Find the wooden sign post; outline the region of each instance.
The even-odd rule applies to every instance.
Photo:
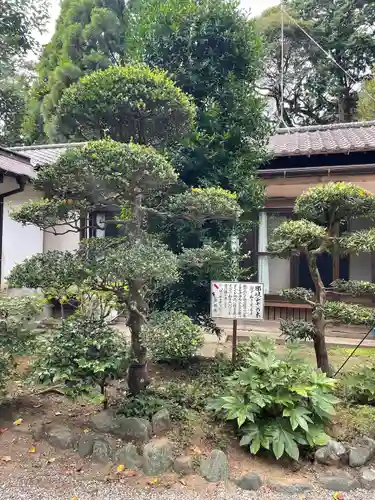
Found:
[[[249,320],[263,320],[264,316],[264,289],[262,283],[240,282],[225,282],[211,281],[211,318],[233,319],[232,352],[232,362],[235,364],[237,355],[237,345],[238,319]]]

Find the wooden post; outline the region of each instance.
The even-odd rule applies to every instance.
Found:
[[[237,359],[237,319],[234,319],[233,322],[233,326],[232,345],[232,364],[235,364]]]

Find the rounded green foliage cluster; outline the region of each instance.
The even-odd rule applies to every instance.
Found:
[[[145,194],[176,182],[177,174],[172,166],[164,156],[151,147],[131,143],[125,144],[108,139],[89,142],[82,146],[69,149],[53,164],[41,169],[35,182],[35,188],[46,191],[51,196],[66,200],[72,205],[76,203],[85,201],[91,206],[107,205],[111,203],[118,205],[125,201],[133,199],[135,190],[140,194]]]
[[[155,69],[151,69],[144,65],[136,66],[116,66],[87,75],[64,91],[56,111],[56,132],[66,138],[82,140],[101,139],[106,133],[113,139],[126,143],[132,141],[142,144],[162,145],[170,143],[190,132],[195,118],[195,108],[189,97],[180,90],[168,76],[166,72]]]
[[[186,219],[198,222],[203,223],[209,220],[238,220],[243,212],[237,200],[238,198],[236,194],[219,187],[212,187],[210,188],[194,188],[189,191],[176,195],[171,198],[168,209],[174,214]]]
[[[79,316],[74,316],[65,320],[61,324],[39,339],[33,370],[35,376],[39,382],[46,383],[63,384],[69,396],[86,395],[90,397],[103,398],[103,389],[107,384],[109,380],[125,374],[128,361],[128,352],[126,342],[117,330],[109,326],[101,320],[94,320]]]
[[[237,371],[227,379],[227,389],[218,397],[209,402],[208,407],[216,412],[226,420],[235,421],[242,437],[240,444],[244,446],[250,445],[250,450],[254,455],[261,449],[272,450],[277,459],[286,454],[295,460],[299,459],[299,445],[312,447],[325,444],[329,439],[323,430],[335,413],[334,406],[339,400],[333,395],[334,381],[321,372],[315,370],[309,365],[293,359],[281,360],[275,356],[275,344],[272,349],[249,352],[246,368]]]
[[[274,230],[268,246],[268,251],[280,257],[288,258],[291,253],[305,250],[309,251],[319,248],[323,240],[326,236],[326,232],[325,228],[307,220],[290,220],[283,223],[277,228]]]
[[[338,389],[339,395],[345,400],[350,403],[365,405],[375,405],[375,365],[370,366],[365,366],[354,369],[352,371],[341,376],[339,380]]]
[[[354,297],[363,296],[375,296],[375,284],[370,282],[353,280],[346,281],[339,279],[332,282],[331,287],[335,292],[346,294],[349,294]]]
[[[156,361],[166,361],[183,362],[194,356],[202,346],[204,341],[204,329],[194,323],[189,317],[182,313],[175,311],[155,312],[151,317],[149,323],[145,326],[143,331],[145,344],[149,350],[151,357]]]
[[[321,224],[330,226],[334,223],[352,218],[364,217],[371,218],[375,217],[375,196],[366,190],[350,183],[340,182],[330,182],[330,183],[318,185],[309,189],[297,198],[295,206],[295,211],[299,217]]]
[[[1,375],[0,380],[0,396],[3,396],[6,392],[7,383],[14,371],[16,365],[15,358],[16,356],[28,354],[31,346],[35,339],[36,321],[41,312],[42,306],[42,301],[40,298],[31,296],[21,297],[15,297],[3,295],[0,298],[0,371]]]
[[[313,340],[316,333],[313,324],[306,322],[302,320],[288,320],[280,319],[280,326],[281,334],[287,341],[294,342],[302,340],[305,341]]]
[[[353,325],[360,325],[375,326],[375,314],[373,308],[364,306],[359,304],[354,304],[343,302],[329,301],[323,306],[323,311],[325,319],[333,323],[339,323]]]

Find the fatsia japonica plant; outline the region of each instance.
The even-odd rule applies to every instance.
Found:
[[[70,277],[72,285],[81,285],[93,290],[114,292],[119,303],[127,312],[127,324],[131,333],[131,362],[128,373],[128,383],[131,393],[137,394],[148,385],[147,350],[142,341],[142,329],[148,319],[150,299],[156,292],[179,278],[178,258],[162,240],[162,236],[149,231],[149,218],[157,216],[165,219],[174,218],[202,223],[222,220],[224,224],[236,221],[242,212],[234,195],[222,189],[173,191],[179,175],[164,155],[152,146],[162,147],[183,137],[192,125],[195,111],[188,97],[162,72],[142,67],[114,68],[87,76],[64,92],[56,116],[60,129],[71,138],[69,130],[83,138],[99,138],[107,133],[107,138],[92,141],[67,151],[57,162],[40,170],[34,184],[35,188],[47,193],[43,201],[26,203],[13,215],[14,219],[24,224],[33,224],[49,232],[96,230],[104,227],[95,223],[90,216],[93,212],[116,208],[121,215],[104,223],[121,225],[125,236],[114,238],[94,238],[81,242],[79,249],[73,253],[75,270]],[[11,284],[30,286],[30,262],[17,268],[17,279],[9,278]],[[32,285],[37,287],[37,275],[32,273]],[[65,253],[60,258],[70,260],[69,256]],[[138,142],[118,142],[113,139],[125,141],[134,140]],[[55,266],[51,260],[46,266]]]
[[[315,370],[310,365],[293,358],[293,354],[283,360],[276,358],[275,345],[268,344],[266,351],[262,345],[253,345],[253,349],[246,358],[246,365],[237,371],[227,379],[227,391],[210,401],[208,407],[226,420],[235,421],[241,438],[240,445],[249,446],[251,453],[256,454],[262,449],[271,450],[277,459],[286,454],[295,460],[299,460],[299,446],[313,447],[326,444],[329,438],[324,429],[335,413],[334,406],[339,400],[333,395],[334,381],[321,372]]]
[[[313,340],[318,368],[327,374],[331,371],[325,339],[325,332],[328,325],[335,323],[375,325],[373,308],[344,301],[328,300],[327,293],[343,294],[355,296],[373,296],[374,286],[370,283],[352,280],[348,281],[337,279],[329,284],[323,282],[318,260],[323,254],[331,254],[333,262],[341,256],[375,251],[375,228],[350,232],[342,230],[345,224],[352,219],[375,220],[375,195],[353,184],[341,182],[331,182],[323,185],[318,185],[309,189],[296,199],[294,211],[300,220],[288,220],[275,229],[271,237],[268,249],[272,255],[283,258],[289,258],[293,255],[305,256],[315,290],[300,288],[283,290],[280,294],[289,300],[301,301],[312,306],[312,324],[299,321],[283,321],[281,327],[284,334],[291,339],[304,339],[309,338]]]

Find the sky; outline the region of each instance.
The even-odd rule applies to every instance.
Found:
[[[253,16],[254,15],[258,15],[264,10],[272,6],[279,4],[281,0],[241,0],[241,6],[246,9],[250,9]],[[48,43],[53,34],[55,22],[58,16],[59,12],[59,0],[52,0],[52,5],[50,14],[51,18],[46,32],[42,38],[42,44]]]

